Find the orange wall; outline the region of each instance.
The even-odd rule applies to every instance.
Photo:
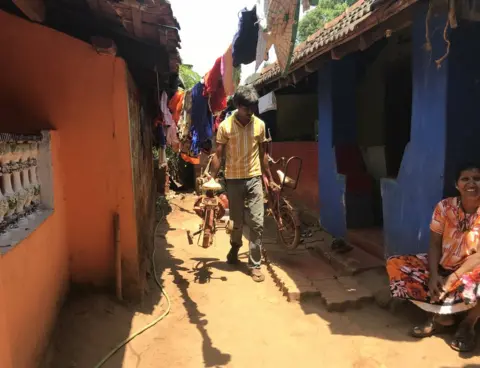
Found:
[[[125,63],[121,59],[99,54],[89,45],[53,30],[23,20],[0,11],[0,47],[3,55],[0,59],[0,131],[38,130],[50,127],[57,130],[54,135],[55,214],[28,238],[0,260],[0,310],[0,316],[7,315],[5,328],[0,317],[0,351],[4,341],[9,341],[15,368],[29,368],[31,347],[42,345],[55,311],[56,302],[61,299],[68,274],[72,281],[100,286],[112,285],[114,276],[113,247],[113,213],[118,210],[120,217],[120,240],[123,257],[125,295],[138,296],[137,286],[139,281],[137,241],[132,184]],[[9,367],[0,361],[0,368]],[[2,330],[7,330],[8,336],[2,335]],[[4,303],[5,298],[10,298],[9,303]]]
[[[36,366],[35,362],[43,351],[47,342],[48,333],[52,327],[63,296],[68,286],[68,250],[66,244],[66,224],[64,190],[62,174],[58,167],[60,163],[59,156],[59,142],[58,135],[54,131],[51,138],[53,173],[53,184],[55,188],[54,203],[55,211],[46,221],[16,247],[4,255],[0,257],[0,316],[5,317],[4,328],[2,332],[0,319],[0,346],[6,350],[0,354],[0,367],[29,368]]]

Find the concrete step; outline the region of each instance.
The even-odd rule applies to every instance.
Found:
[[[384,268],[385,262],[382,256],[374,255],[367,252],[353,242],[348,243],[354,248],[350,252],[342,254],[332,251],[331,246],[333,237],[321,228],[318,215],[312,211],[300,206],[299,212],[302,223],[307,226],[312,233],[311,237],[305,238],[300,246],[311,249],[315,249],[320,256],[328,263],[338,271],[345,275],[351,275],[373,269]],[[358,236],[354,239],[358,240]]]
[[[313,284],[319,292],[325,304],[328,311],[333,311],[340,312],[348,309],[361,307],[364,304],[373,300],[373,295],[370,290],[358,283],[354,277],[348,276],[342,276],[334,279],[330,279],[314,281]]]
[[[333,238],[330,234],[317,228],[313,233],[312,237],[305,239],[304,242],[314,246],[315,251],[329,264],[344,275],[354,275],[369,270],[380,268],[384,268],[385,264],[384,260],[378,258],[366,252],[353,244],[350,244],[353,249],[346,253],[339,253],[331,250],[331,246]]]
[[[363,286],[353,276],[341,276],[338,272],[322,259],[313,252],[308,252],[292,254],[276,250],[266,251],[266,260],[267,268],[274,281],[280,290],[290,303],[294,301],[301,302],[313,297],[321,297],[328,311],[343,311],[350,308],[357,308],[361,306],[365,303],[373,300],[374,296],[372,292],[367,288]]]
[[[383,231],[379,228],[367,228],[365,229],[356,229],[348,230],[346,240],[350,243],[360,248],[366,252],[370,254],[379,259],[385,259],[385,252],[383,235]]]
[[[343,311],[350,308],[357,308],[368,302],[373,301],[378,291],[388,289],[388,282],[384,274],[384,262],[356,247],[351,251],[345,254],[336,253],[331,250],[332,237],[316,225],[314,217],[310,216],[307,220],[303,220],[304,224],[308,224],[311,235],[305,238],[296,250],[288,251],[277,241],[275,223],[270,219],[266,219],[265,224],[264,240],[265,258],[268,271],[276,284],[287,300],[300,302],[313,297],[321,297],[328,311]]]

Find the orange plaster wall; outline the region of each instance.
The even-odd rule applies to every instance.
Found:
[[[46,221],[16,247],[4,255],[0,257],[0,314],[5,321],[0,321],[0,368],[28,368],[35,367],[48,341],[49,334],[54,324],[57,312],[68,286],[69,273],[68,268],[68,249],[66,245],[66,223],[63,178],[60,169],[59,140],[57,132],[52,132],[51,139],[53,174],[53,185],[55,190],[54,201],[55,211]]]
[[[0,259],[0,367],[6,368],[10,358],[14,368],[28,368],[39,347],[44,345],[56,311],[57,303],[61,300],[69,278],[74,282],[101,286],[112,285],[114,276],[113,213],[118,210],[120,217],[120,242],[123,255],[125,294],[136,297],[139,278],[136,225],[134,214],[125,63],[121,59],[106,55],[99,55],[90,45],[40,25],[34,24],[0,11],[0,47],[2,54],[0,61],[0,131],[36,131],[47,128],[55,128],[52,138],[54,161],[54,214],[28,238]],[[10,356],[2,352],[9,345]]]

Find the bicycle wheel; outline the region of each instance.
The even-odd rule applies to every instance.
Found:
[[[203,234],[203,238],[202,247],[204,248],[208,248],[212,245],[213,241],[214,223],[215,219],[214,218],[214,211],[210,210],[207,210],[205,217],[204,229]]]
[[[282,224],[277,224],[278,228],[278,234],[280,241],[284,244],[287,249],[291,250],[296,248],[300,242],[301,231],[300,230],[300,223],[298,215],[292,206],[287,202],[280,207],[279,214],[279,218]]]
[[[209,248],[211,244],[212,240],[212,233],[208,231],[209,232],[205,231],[203,236],[203,240],[202,247],[205,248]]]

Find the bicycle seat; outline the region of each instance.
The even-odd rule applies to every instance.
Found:
[[[222,190],[222,186],[212,178],[210,180],[203,184],[201,188],[204,190],[207,190],[218,191]]]
[[[285,175],[281,170],[277,170],[277,174],[279,178],[280,182],[280,183],[284,183],[284,186],[294,189],[296,186],[296,181]]]

